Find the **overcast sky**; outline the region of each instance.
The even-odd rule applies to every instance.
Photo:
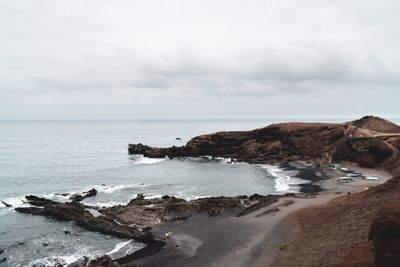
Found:
[[[334,0],[275,1],[235,0],[167,0],[120,1],[102,0],[47,0],[0,0],[0,119],[16,119],[191,118],[357,117],[368,114],[400,118],[400,1]]]

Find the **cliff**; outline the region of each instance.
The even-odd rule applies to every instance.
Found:
[[[128,149],[130,154],[142,154],[147,157],[158,157],[201,156],[206,155],[218,157],[228,157],[252,163],[280,161],[294,159],[323,159],[327,162],[334,161],[352,161],[366,167],[373,167],[383,165],[397,154],[400,146],[400,127],[386,120],[376,117],[368,116],[359,120],[342,123],[289,123],[273,124],[266,127],[249,131],[242,131],[220,132],[198,136],[190,140],[185,146],[179,147],[159,148],[151,147],[141,144],[130,144]]]

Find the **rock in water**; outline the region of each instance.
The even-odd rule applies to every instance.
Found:
[[[88,207],[77,202],[63,203],[50,200],[30,195],[32,196],[26,196],[28,203],[36,207],[21,207],[14,209],[18,212],[49,217],[62,221],[74,221],[80,226],[89,230],[122,238],[126,238],[133,239],[144,242],[152,242],[154,239],[153,235],[149,232],[137,227],[130,225],[126,225],[117,221],[113,218],[106,216],[93,216]]]
[[[13,206],[3,201],[0,202],[6,207],[11,207]]]
[[[75,194],[70,197],[71,200],[77,202],[79,202],[87,198],[92,197],[97,195],[97,190],[93,188],[93,189],[90,190],[85,192]]]
[[[111,258],[108,256],[103,256],[96,259],[90,261],[87,266],[90,267],[117,267],[121,266],[116,262],[113,262]]]

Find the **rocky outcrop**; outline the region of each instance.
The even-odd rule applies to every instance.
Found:
[[[101,257],[100,257],[90,261],[86,266],[91,267],[118,267],[120,266],[117,262],[113,261],[112,260],[109,256],[103,256]]]
[[[390,134],[391,133],[400,133],[400,126],[387,120],[378,117],[370,116],[366,116],[362,118],[353,122],[353,124],[357,127],[367,129],[371,131]]]
[[[182,156],[207,156],[234,158],[238,160],[253,163],[264,162],[274,162],[291,159],[310,159],[323,158],[327,161],[331,160],[340,161],[351,161],[356,162],[363,166],[370,167],[381,165],[398,151],[397,147],[400,143],[400,127],[383,119],[369,116],[352,122],[342,123],[289,123],[275,124],[262,128],[249,131],[220,132],[194,137],[185,146],[179,147],[159,148],[151,147],[141,144],[130,144],[128,149],[130,154],[142,154],[147,157],[168,157],[172,158]]]
[[[93,189],[90,190],[85,192],[73,194],[69,199],[76,202],[79,202],[87,198],[96,196],[97,194],[97,190],[93,188]]]
[[[159,199],[144,199],[140,197],[133,199],[126,205],[121,205],[103,209],[101,212],[107,216],[115,219],[124,224],[133,225],[143,228],[152,228],[166,222],[181,221],[186,219],[194,214],[203,213],[212,216],[218,215],[222,212],[228,210],[238,209],[242,210],[262,202],[265,205],[259,205],[258,209],[267,205],[266,199],[278,199],[280,196],[261,196],[257,197],[253,196],[223,197],[209,197],[188,201],[170,196],[165,196]]]
[[[62,221],[74,221],[78,225],[91,231],[94,231],[122,238],[134,239],[143,242],[150,242],[154,240],[153,236],[150,232],[135,226],[136,225],[126,225],[119,222],[111,217],[105,216],[100,212],[91,207],[88,207],[77,202],[65,203],[58,202],[34,196],[26,196],[27,202],[34,207],[20,207],[14,209],[18,212],[35,215],[39,215],[48,217]]]
[[[27,202],[32,207],[24,207],[14,208],[17,212],[35,215],[45,216],[60,221],[73,221],[78,225],[89,230],[122,238],[127,238],[150,244],[155,243],[153,247],[146,247],[154,252],[154,247],[161,248],[158,243],[163,238],[154,237],[151,232],[152,228],[160,225],[165,222],[172,222],[181,221],[186,219],[194,214],[203,213],[209,216],[215,216],[224,211],[238,209],[238,216],[244,215],[276,202],[279,198],[285,196],[263,196],[255,194],[251,196],[225,197],[209,197],[188,201],[167,195],[157,199],[145,199],[140,195],[136,198],[132,199],[127,205],[119,205],[107,208],[97,209],[74,201],[65,203],[55,201],[35,196],[26,196]]]

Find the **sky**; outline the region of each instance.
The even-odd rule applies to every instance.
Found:
[[[207,118],[356,118],[365,115],[376,115],[388,118],[400,117],[400,15],[400,1],[396,0],[318,0],[291,1],[251,0],[242,1],[234,0],[142,0],[57,0],[0,0],[0,119],[152,119]]]

